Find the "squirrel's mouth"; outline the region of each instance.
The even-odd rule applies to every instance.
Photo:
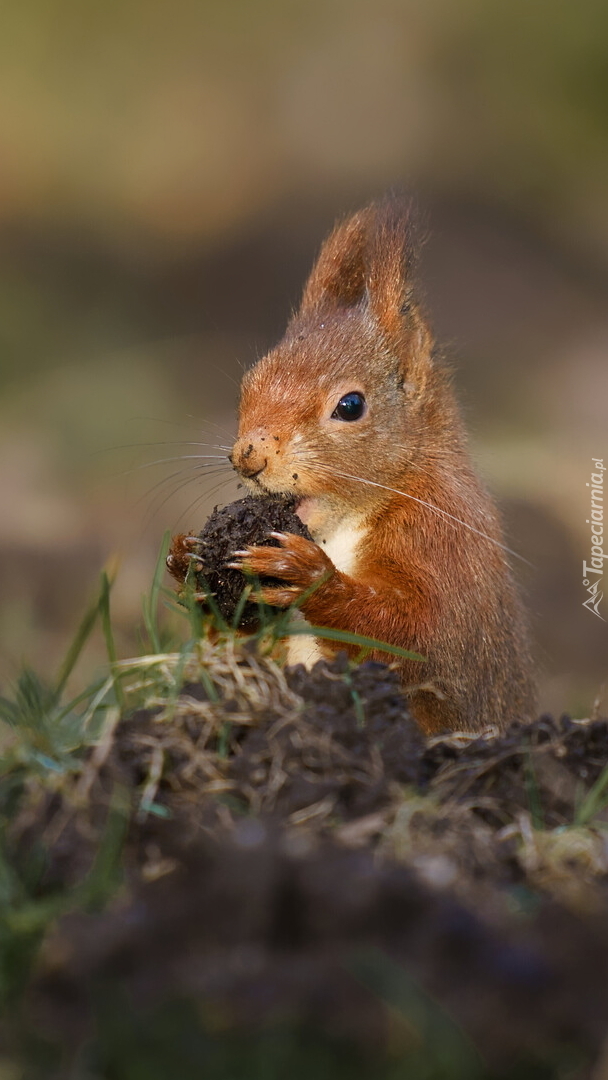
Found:
[[[289,491],[289,489],[276,491],[266,485],[261,476],[257,475],[245,478],[245,485],[252,494],[263,496],[284,495],[291,503],[293,510],[303,523],[309,525],[311,518],[319,509],[319,500],[316,498],[305,496],[294,497],[294,493]]]
[[[304,524],[308,524],[312,515],[317,507],[317,500],[310,497],[305,497],[298,500],[294,506],[294,510],[296,514]]]
[[[300,496],[293,504],[293,510],[304,524],[308,524],[311,516],[318,509],[318,500],[312,497]],[[284,494],[286,498],[291,500],[294,496],[289,491],[281,492],[276,492],[269,488],[258,475],[245,478],[245,486],[254,494],[263,496],[270,495]]]

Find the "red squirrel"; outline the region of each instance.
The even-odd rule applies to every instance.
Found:
[[[387,200],[363,209],[338,225],[324,243],[283,340],[246,373],[242,383],[239,430],[230,460],[251,493],[282,493],[297,498],[296,513],[306,524],[315,542],[293,534],[274,533],[280,547],[256,546],[235,553],[231,565],[251,574],[282,580],[286,585],[261,589],[265,603],[285,608],[317,584],[300,606],[310,624],[354,632],[421,653],[426,662],[397,661],[414,717],[424,731],[471,730],[530,718],[534,706],[526,624],[508,562],[496,509],[472,466],[463,424],[447,372],[437,358],[429,326],[414,294],[412,276],[415,252],[408,210],[397,200]],[[288,660],[300,657],[303,641],[311,652],[311,638],[295,637],[288,642]],[[328,644],[312,641],[312,657],[331,654]]]

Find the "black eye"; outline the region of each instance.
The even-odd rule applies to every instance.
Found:
[[[365,397],[360,393],[354,391],[343,396],[331,416],[331,418],[346,421],[354,421],[360,419],[363,415],[365,411]]]

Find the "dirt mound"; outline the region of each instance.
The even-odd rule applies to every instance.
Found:
[[[608,1021],[608,851],[603,824],[608,755],[608,721],[543,718],[507,732],[424,738],[411,719],[396,674],[380,663],[319,662],[311,673],[299,667],[283,671],[242,638],[201,643],[189,657],[158,658],[160,675],[133,674],[148,703],[118,722],[117,712],[73,771],[59,779],[13,784],[5,856],[18,881],[35,880],[35,904],[19,914],[30,950],[42,943],[25,995],[1,1034],[11,1053],[38,1045],[39,1077],[146,1078],[205,1076],[227,1080],[263,1076],[378,1078],[571,1077],[583,1080],[600,1053]],[[47,911],[44,934],[36,930],[33,909]],[[182,691],[166,692],[178,670]]]
[[[342,655],[332,663],[320,662],[310,673],[301,667],[289,669],[280,683],[255,675],[257,661],[252,657],[239,670],[249,672],[250,689],[244,706],[224,683],[219,711],[202,684],[187,684],[167,726],[164,711],[141,710],[120,730],[116,751],[122,763],[135,770],[132,780],[140,784],[158,772],[155,798],[173,814],[186,804],[189,815],[208,828],[231,828],[241,815],[253,813],[279,821],[284,827],[323,832],[348,845],[377,843],[383,854],[410,863],[430,884],[453,888],[461,898],[490,905],[492,912],[528,901],[520,887],[544,891],[585,910],[604,903],[600,895],[608,870],[608,845],[604,840],[601,791],[593,792],[608,763],[608,722],[542,718],[529,725],[515,725],[502,736],[490,730],[482,737],[459,734],[425,740],[411,718],[396,673],[374,661],[353,668]]]
[[[187,1011],[178,1030],[180,1042],[192,1038],[205,1020],[215,1043],[266,1031],[306,1032],[333,1044],[333,1068],[344,1067],[354,1046],[362,1059],[337,1075],[387,1077],[401,1057],[413,1076],[451,1077],[504,1076],[549,1076],[547,1056],[564,1055],[570,1060],[598,1054],[608,1021],[608,926],[605,921],[589,923],[546,902],[525,923],[498,930],[445,894],[425,886],[409,868],[375,860],[368,850],[352,851],[328,841],[317,845],[296,842],[250,818],[241,820],[230,842],[217,846],[194,835],[181,821],[145,832],[140,841],[174,866],[156,881],[139,883],[128,903],[104,914],[71,916],[48,943],[27,1006],[37,1031],[75,1049],[89,1033],[93,1017],[101,1030],[93,1044],[95,1054],[108,1053],[108,1029],[123,1027],[122,1041],[111,1047],[112,1077],[130,1076],[123,1060],[126,1018],[136,1031],[134,1042],[149,1046],[170,1005],[190,1002],[196,1005],[198,1024]],[[297,1070],[297,1039],[282,1067]],[[426,1050],[428,1072],[418,1071],[421,1044]]]

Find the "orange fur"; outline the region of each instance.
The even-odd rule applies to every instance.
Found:
[[[447,374],[434,357],[431,333],[412,291],[413,248],[407,210],[394,201],[363,209],[337,227],[325,243],[282,342],[247,373],[242,384],[239,434],[231,459],[251,491],[293,493],[316,543],[291,535],[282,537],[280,548],[252,547],[233,564],[258,574],[286,580],[286,588],[265,590],[265,600],[283,607],[316,582],[322,582],[301,607],[306,618],[315,624],[356,632],[423,653],[426,664],[404,661],[400,666],[403,683],[410,690],[413,713],[424,730],[477,728],[530,717],[533,701],[525,622],[502,544],[501,530],[493,504],[476,475],[467,452],[466,437]],[[351,391],[364,394],[367,412],[360,420],[345,422],[331,415],[341,397]],[[323,549],[334,546],[346,568],[336,567]]]

